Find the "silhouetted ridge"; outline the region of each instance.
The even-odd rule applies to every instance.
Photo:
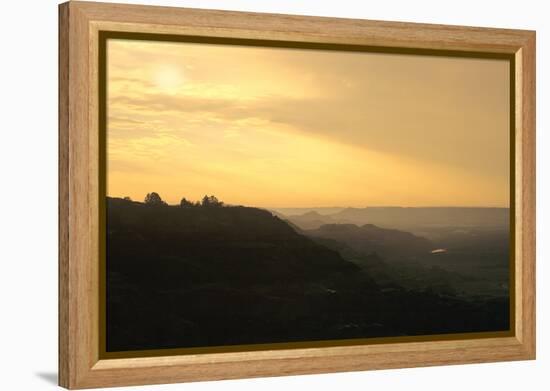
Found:
[[[109,217],[108,252],[112,260],[109,268],[113,270],[129,261],[138,269],[142,265],[165,263],[164,268],[171,268],[171,275],[167,279],[176,281],[217,280],[234,280],[240,283],[254,283],[260,281],[291,280],[300,279],[311,280],[333,273],[349,272],[356,268],[353,264],[342,259],[338,253],[322,246],[297,232],[284,221],[263,209],[238,206],[230,207],[185,207],[161,205],[154,206],[118,199],[109,199],[107,205]]]

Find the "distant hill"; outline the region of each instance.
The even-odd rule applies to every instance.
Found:
[[[418,255],[427,255],[430,251],[434,249],[434,245],[428,239],[414,235],[408,232],[392,229],[384,229],[371,224],[360,226],[353,224],[326,224],[315,230],[305,230],[304,233],[309,236],[315,238],[331,239],[344,244],[348,246],[355,251],[364,254],[376,253],[386,259],[405,257],[409,258],[413,258]]]
[[[358,224],[364,224],[368,223],[383,226],[397,227],[424,226],[465,226],[488,227],[504,226],[508,224],[509,218],[509,208],[480,208],[458,207],[421,207],[417,208],[389,207],[369,207],[364,209],[352,208],[347,208],[333,215],[332,218],[345,220],[354,222]]]
[[[330,216],[332,215],[323,215],[315,211],[310,211],[300,215],[292,215],[285,218],[300,228],[306,230],[319,228],[321,226],[327,224],[331,224],[337,221]],[[342,223],[341,221],[338,223]]]
[[[301,215],[302,214],[313,211],[318,213],[323,216],[333,214],[345,209],[344,207],[280,207],[274,208],[266,208],[269,210],[285,216]]]
[[[506,228],[509,224],[509,208],[439,207],[367,207],[365,208],[346,208],[331,214],[308,213],[288,216],[289,220],[304,229],[311,229],[318,228],[324,224],[354,224],[358,225],[371,224],[386,228],[392,228],[410,230],[416,230],[426,228],[451,227],[469,227]]]

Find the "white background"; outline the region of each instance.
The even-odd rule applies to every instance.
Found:
[[[0,359],[1,363],[0,390],[38,390],[55,388],[57,368],[57,0],[4,1],[1,6],[0,113],[0,187],[0,239],[1,281]],[[276,378],[137,387],[133,389],[209,391],[218,390],[343,389],[422,390],[541,390],[550,387],[550,350],[548,334],[549,307],[546,299],[549,293],[548,256],[549,181],[550,143],[548,131],[549,91],[549,27],[550,14],[546,9],[547,1],[503,1],[457,0],[452,2],[419,0],[389,0],[368,2],[347,0],[309,1],[276,0],[186,1],[155,0],[143,1],[133,0],[137,3],[281,13],[512,28],[537,29],[537,118],[538,214],[537,272],[538,276],[537,299],[538,361],[469,365]]]

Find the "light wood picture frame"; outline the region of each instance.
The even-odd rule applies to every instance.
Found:
[[[59,385],[71,389],[321,373],[456,364],[535,359],[536,344],[535,335],[535,31],[518,30],[267,14],[71,1],[59,6]],[[513,241],[511,296],[512,328],[509,333],[491,336],[384,340],[373,343],[244,350],[123,357],[106,357],[102,346],[105,342],[102,328],[105,293],[101,286],[105,283],[100,261],[105,244],[100,232],[104,222],[100,195],[105,194],[102,124],[106,115],[101,106],[106,92],[100,85],[104,52],[101,42],[106,33],[156,35],[169,40],[175,37],[192,37],[197,42],[220,39],[270,43],[295,47],[302,45],[336,45],[347,50],[383,50],[387,52],[469,54],[475,56],[503,56],[513,63],[511,75],[512,129],[511,171],[512,217],[511,237]]]

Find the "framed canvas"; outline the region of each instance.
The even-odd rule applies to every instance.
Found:
[[[84,388],[531,359],[535,359],[535,33],[531,31],[95,3],[72,1],[59,6],[59,383],[66,388]]]

